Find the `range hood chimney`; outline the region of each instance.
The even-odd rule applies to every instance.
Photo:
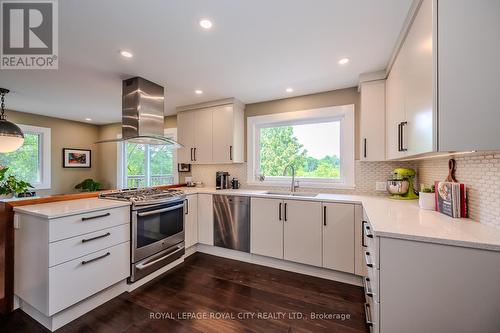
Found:
[[[135,77],[122,81],[122,138],[98,141],[97,143],[128,141],[136,143],[147,144],[173,145],[176,149],[183,146],[171,139],[164,136],[164,88],[152,82],[140,77]]]

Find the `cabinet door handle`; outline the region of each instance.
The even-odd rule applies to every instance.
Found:
[[[194,159],[192,160],[196,161],[196,149],[198,148],[194,148],[193,152],[194,150]]]
[[[193,148],[190,148],[190,160],[193,161]]]
[[[82,261],[82,265],[85,265],[90,263],[104,258],[110,255],[110,252],[107,252],[106,254],[96,257],[95,258],[84,261]]]
[[[367,277],[363,277],[363,282],[366,296],[373,297],[373,291],[371,287],[370,279]]]
[[[83,243],[98,239],[107,237],[111,235],[110,231],[105,234],[101,235],[85,239],[82,239],[81,242]]]
[[[373,327],[373,323],[371,319],[371,316],[369,303],[365,303],[364,305],[365,311],[365,320],[367,325],[371,327],[372,325]]]
[[[81,219],[82,221],[86,221],[90,220],[95,219],[106,217],[111,215],[112,214],[108,212],[108,213],[103,214],[89,217],[82,217]]]
[[[364,138],[364,158],[367,158],[367,140],[368,139]]]
[[[232,145],[228,148],[230,148],[229,151],[230,159],[232,162],[233,158],[233,147]]]
[[[365,252],[365,262],[367,267],[373,268],[373,262],[371,262],[370,258],[369,260],[370,254],[370,252],[366,251]]]
[[[185,211],[185,215],[188,215],[189,213],[189,203],[188,199],[185,199],[185,209],[186,207]]]
[[[323,223],[325,227],[327,224],[327,207],[325,206],[323,206]]]
[[[398,126],[398,152],[401,152],[402,151],[401,134],[401,123],[399,123]]]
[[[365,243],[365,236],[364,231],[365,233],[365,228],[364,228],[366,223],[367,223],[366,221],[362,221],[362,247],[367,247],[367,245]]]
[[[279,221],[283,220],[282,219],[282,204],[280,201],[279,206],[279,212],[278,217],[279,215]]]
[[[287,219],[287,203],[284,203],[284,220],[286,223]]]
[[[401,123],[401,152],[402,150],[404,152],[408,150],[406,146],[405,148],[404,132],[405,134],[404,129],[407,124],[408,124],[406,121]]]

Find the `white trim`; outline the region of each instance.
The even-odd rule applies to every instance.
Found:
[[[22,124],[18,124],[18,125],[24,133],[39,135],[39,160],[40,176],[41,182],[31,182],[35,189],[39,190],[44,189],[51,189],[51,130],[50,128],[27,125]]]
[[[173,183],[178,185],[179,181],[179,176],[177,166],[178,164],[177,159],[178,161],[177,153],[178,149],[173,149],[173,166],[172,173],[174,177]],[[165,136],[171,136],[174,141],[177,141],[177,128],[165,128],[164,131]]]
[[[355,115],[354,110],[354,104],[337,106],[306,110],[281,113],[260,116],[248,117],[247,122],[247,183],[252,185],[273,186],[288,186],[290,182],[290,177],[268,177],[267,181],[259,182],[256,178],[255,172],[259,163],[258,159],[259,135],[260,128],[268,126],[276,126],[280,125],[313,123],[324,120],[324,121],[341,120],[340,136],[341,180],[331,179],[298,178],[302,187],[325,188],[353,189],[355,185],[354,170]]]

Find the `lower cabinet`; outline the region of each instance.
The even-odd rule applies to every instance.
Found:
[[[290,200],[283,201],[283,239],[284,259],[292,261],[317,266],[322,266],[322,237],[321,214],[321,202]]]
[[[251,253],[281,259],[283,259],[283,200],[277,199],[251,198],[251,231],[250,240],[251,244],[250,249]]]
[[[214,230],[213,207],[213,199],[211,194],[198,194],[198,203],[197,201],[198,208],[198,212],[197,216],[198,222],[198,242],[202,244],[210,245],[214,245]]]
[[[184,225],[185,237],[185,247],[188,248],[197,243],[198,243],[198,195],[196,194],[186,196],[185,207],[185,221]]]
[[[354,273],[355,255],[354,251],[355,247],[354,239],[355,233],[355,205],[351,204],[333,203],[322,203],[323,213],[323,267],[351,273]]]
[[[251,205],[251,253],[346,272],[355,274],[355,253],[361,252],[361,241],[355,242],[355,204],[325,203],[311,201],[270,199],[264,198],[252,198]]]

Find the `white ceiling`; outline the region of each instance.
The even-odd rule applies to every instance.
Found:
[[[121,118],[121,79],[139,75],[166,87],[165,115],[175,114],[176,106],[235,96],[246,104],[261,101],[355,86],[360,73],[384,69],[388,61],[412,0],[147,0],[146,0],[59,0],[59,70],[0,70],[0,86],[11,90],[6,102],[8,108],[28,112],[81,121],[88,117],[95,123],[118,122]],[[215,26],[209,31],[203,31],[197,23],[201,17],[210,18]],[[120,49],[131,50],[135,56],[131,59],[124,59],[119,54]],[[348,56],[352,61],[346,66],[337,65],[337,60]],[[194,89],[203,89],[204,95],[194,95]],[[287,87],[295,88],[292,94],[284,93]]]

